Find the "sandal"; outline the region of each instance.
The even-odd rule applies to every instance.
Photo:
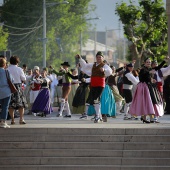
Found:
[[[21,120],[20,119],[19,124],[25,124],[27,123],[23,120]]]
[[[15,123],[15,121],[11,121],[11,125],[14,125]]]

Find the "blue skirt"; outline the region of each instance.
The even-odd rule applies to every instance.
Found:
[[[112,91],[108,85],[106,85],[102,93],[100,101],[101,103],[101,114],[102,114],[112,117],[112,116],[116,116],[116,106],[114,97]],[[95,114],[95,110],[93,105],[90,105],[88,111],[88,115],[90,116]]]
[[[40,112],[44,112],[44,114],[49,114],[53,111],[52,110],[50,99],[50,92],[48,88],[45,88],[41,89],[38,95],[33,104],[32,108],[32,112],[36,113]]]

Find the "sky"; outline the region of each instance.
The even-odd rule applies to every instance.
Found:
[[[3,0],[0,0],[0,6],[3,4]]]
[[[101,18],[97,20],[92,20],[88,21],[96,28],[96,31],[105,31],[106,29],[109,30],[114,30],[121,34],[122,37],[123,35],[122,25],[119,21],[119,20],[118,16],[115,14],[115,10],[116,4],[117,2],[121,2],[121,0],[92,0],[91,3],[92,4],[96,5],[96,9],[95,11],[90,13],[90,15],[88,17],[92,18],[99,17]],[[138,0],[133,0],[136,5],[138,4]],[[130,1],[128,0],[124,0],[122,1],[127,3]],[[166,7],[166,0],[163,0],[163,1]],[[120,29],[120,33],[119,31]]]

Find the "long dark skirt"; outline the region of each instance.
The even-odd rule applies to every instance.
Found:
[[[148,86],[151,98],[153,104],[157,104],[162,103],[162,98],[160,92],[158,90],[156,85],[154,84],[149,83],[147,84]]]
[[[22,85],[20,84],[14,84],[18,91],[18,92],[15,93],[11,95],[11,100],[9,106],[9,108],[17,109],[22,108],[27,108],[28,106],[26,99],[26,98],[22,89]]]
[[[84,84],[80,84],[80,85],[77,89],[75,95],[73,99],[72,105],[73,107],[77,107],[80,106],[85,105],[85,99],[86,93],[86,89],[88,86]]]
[[[50,114],[52,112],[52,108],[50,100],[50,92],[48,88],[45,88],[41,89],[38,95],[33,104],[32,108],[32,112],[36,113],[41,112],[43,112],[45,114]]]

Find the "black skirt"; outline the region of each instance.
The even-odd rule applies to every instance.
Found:
[[[16,109],[23,108],[27,108],[28,106],[26,99],[26,98],[22,89],[22,85],[20,84],[14,84],[18,91],[15,93],[11,95],[11,100],[9,106],[9,108]]]
[[[148,86],[151,98],[153,104],[157,104],[162,103],[162,98],[160,93],[157,88],[156,84],[149,83],[147,84]]]
[[[80,85],[77,89],[75,95],[73,99],[72,105],[73,107],[77,107],[80,106],[85,105],[85,102],[86,90],[88,87],[88,85],[86,84],[82,84],[84,83],[80,84]]]

